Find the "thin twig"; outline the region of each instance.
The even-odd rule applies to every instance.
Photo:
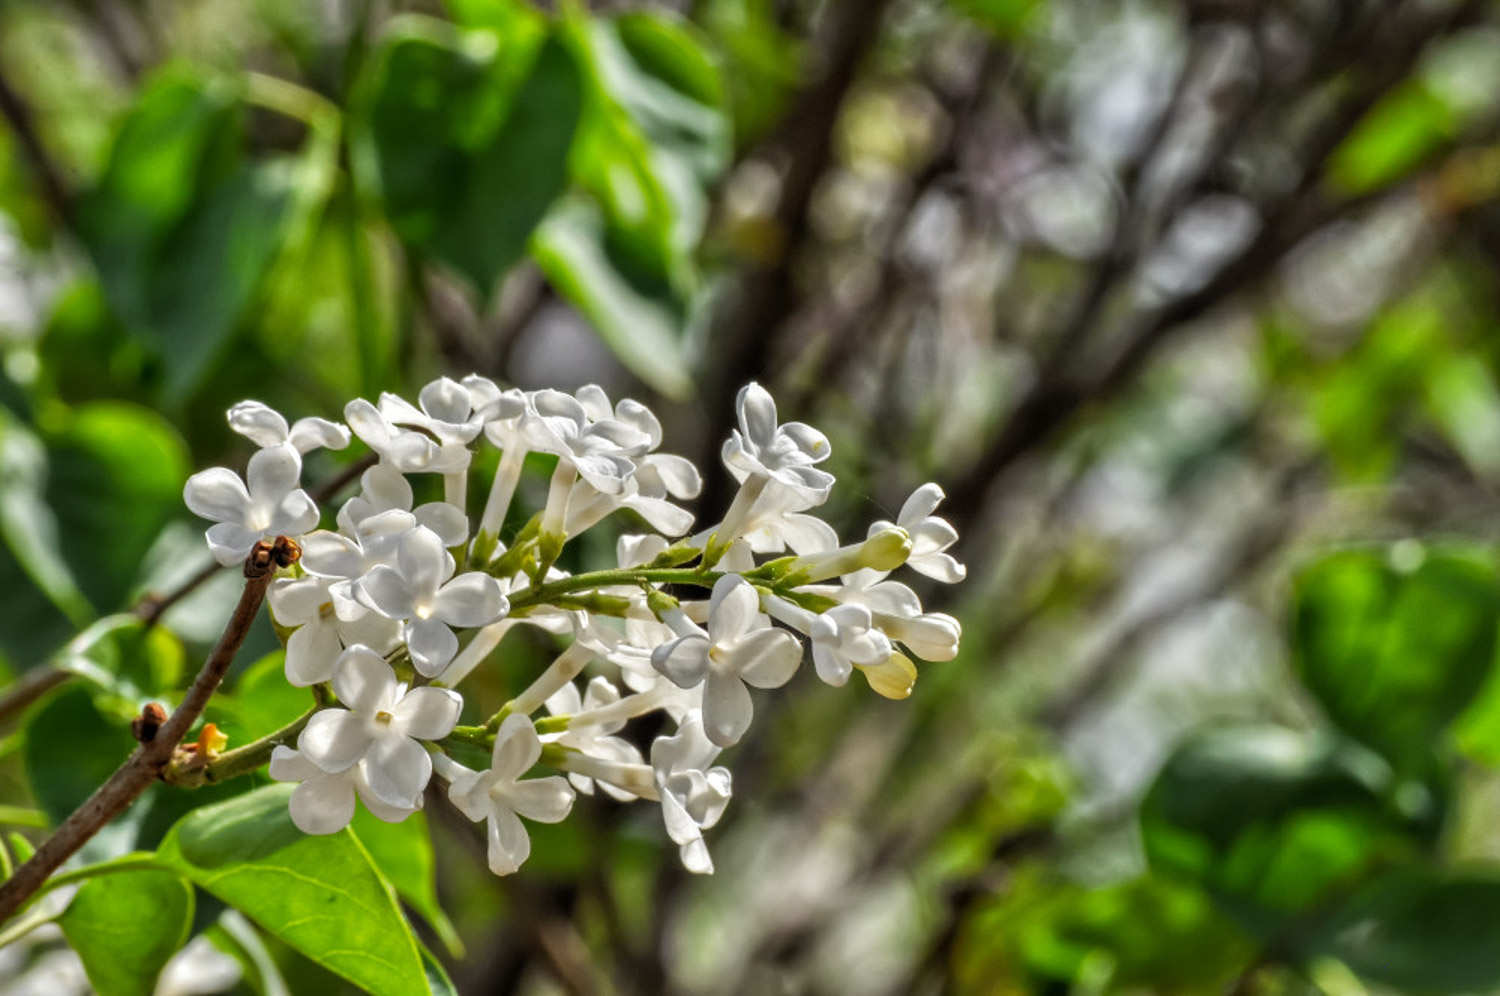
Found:
[[[34,668],[26,673],[0,696],[0,722],[22,711],[47,692],[68,680],[72,676],[71,672],[49,665]]]
[[[190,726],[195,722],[218,687],[250,629],[278,566],[289,566],[301,553],[291,541],[279,537],[274,544],[264,541],[257,545],[245,563],[246,583],[238,603],[219,640],[179,706],[149,740],[145,742],[39,846],[35,854],[15,871],[14,876],[0,885],[0,924],[16,913],[57,868],[138,797],[165,768]]]

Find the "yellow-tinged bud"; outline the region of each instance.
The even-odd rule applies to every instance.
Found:
[[[880,664],[868,666],[855,664],[863,673],[871,688],[878,694],[889,699],[898,700],[907,698],[912,693],[918,672],[912,661],[899,651],[892,653],[886,661]]]
[[[891,571],[903,565],[910,556],[913,546],[911,537],[907,530],[898,526],[892,526],[877,533],[867,539],[862,546],[859,555],[859,563],[861,567],[882,571]]]

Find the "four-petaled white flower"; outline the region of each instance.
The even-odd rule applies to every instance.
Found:
[[[468,525],[462,509],[442,501],[435,501],[413,508],[413,491],[405,476],[388,464],[381,463],[364,472],[361,478],[361,493],[349,499],[339,511],[336,523],[346,536],[356,536],[365,520],[384,512],[399,511],[411,513],[417,523],[435,531],[447,547],[454,547],[466,540]]]
[[[354,604],[355,614],[347,619],[347,602],[338,598],[332,589],[339,583],[323,577],[310,575],[299,578],[281,578],[275,582],[267,595],[275,620],[284,627],[296,627],[287,640],[284,666],[287,679],[294,686],[305,687],[332,679],[340,652],[346,647],[361,643],[381,653],[392,650],[401,638],[400,624]]]
[[[642,453],[650,441],[639,429],[611,417],[595,420],[576,397],[557,390],[540,390],[531,395],[532,416],[525,423],[528,444],[533,451],[554,454],[572,464],[580,477],[596,490],[604,494],[617,495],[624,491],[628,479],[636,467],[631,455]]]
[[[801,644],[788,632],[761,623],[758,598],[753,587],[740,576],[728,573],[717,581],[712,592],[706,632],[696,627],[652,651],[652,664],[682,689],[704,684],[703,724],[709,738],[720,747],[736,744],[752,721],[753,705],[747,684],[760,688],[778,688],[791,678],[802,658]]]
[[[295,539],[317,526],[318,510],[311,498],[299,487],[301,459],[294,447],[278,445],[258,451],[249,459],[245,482],[227,468],[214,467],[192,475],[184,487],[184,502],[193,513],[216,523],[205,532],[212,553],[219,563],[228,566],[243,561],[258,541],[284,535]]]
[[[884,663],[891,655],[893,648],[886,634],[875,628],[870,610],[863,605],[841,604],[821,613],[813,621],[810,631],[815,668],[820,678],[831,685],[841,686],[847,682],[853,667],[873,667]]]
[[[711,766],[720,749],[705,736],[702,715],[693,711],[684,718],[675,735],[658,737],[651,747],[651,763],[660,798],[667,835],[679,846],[680,858],[688,871],[698,874],[710,874],[715,869],[701,832],[715,825],[722,816],[732,795],[732,775],[726,767]]]
[[[912,550],[906,562],[908,566],[920,573],[944,583],[958,583],[966,577],[966,568],[946,551],[958,540],[958,533],[949,522],[932,514],[945,495],[941,487],[934,483],[927,483],[915,490],[902,505],[895,525],[905,529],[912,539]],[[891,528],[892,523],[878,520],[869,527],[869,535],[873,536],[882,531]]]
[[[775,404],[769,393],[757,383],[752,382],[741,389],[736,400],[739,427],[723,445],[721,456],[726,466],[740,482],[753,475],[763,476],[791,490],[806,501],[820,505],[826,499],[835,479],[832,475],[813,466],[829,458],[831,448],[825,434],[801,422],[778,424]]]
[[[467,387],[447,377],[442,377],[424,386],[419,394],[419,409],[392,392],[381,393],[379,407],[380,414],[394,424],[427,429],[443,444],[465,444],[473,440],[484,426],[483,416],[476,413],[473,396]]]
[[[318,417],[303,417],[290,426],[282,415],[264,404],[253,400],[245,400],[234,405],[226,413],[230,429],[263,449],[287,444],[302,454],[317,448],[340,450],[349,445],[350,433],[346,426]]]
[[[523,780],[521,776],[537,763],[543,747],[529,718],[512,714],[500,725],[493,748],[491,769],[478,773],[462,769],[450,781],[449,796],[456,807],[473,822],[488,821],[488,865],[496,875],[508,875],[518,870],[530,854],[530,839],[520,816],[537,822],[558,823],[567,817],[575,797],[566,779],[558,775]]]
[[[301,752],[278,744],[271,754],[268,771],[274,780],[300,783],[290,796],[289,809],[294,824],[305,833],[315,835],[335,833],[348,825],[354,815],[356,795],[373,815],[385,822],[398,823],[416,811],[416,807],[390,805],[372,790],[363,761],[337,772],[324,771]]]
[[[343,707],[317,711],[298,737],[297,749],[322,771],[335,774],[362,763],[363,775],[375,797],[390,807],[416,809],[432,771],[432,760],[420,741],[441,739],[454,730],[464,700],[452,690],[430,686],[411,688],[398,680],[390,664],[369,648],[357,644],[340,654],[332,685]]]
[[[481,572],[467,572],[454,577],[455,563],[435,532],[420,525],[404,535],[396,548],[395,565],[382,564],[372,568],[359,582],[356,593],[362,602],[382,615],[407,622],[406,640],[415,668],[429,678],[440,674],[458,651],[458,640],[451,627],[480,627],[496,621],[509,611],[509,603],[498,580]]]
[[[625,726],[625,718],[570,726],[566,731],[555,736],[555,742],[591,756],[622,763],[641,763],[642,759],[639,750],[622,737],[612,736]],[[597,676],[590,681],[581,698],[574,682],[567,683],[544,702],[549,714],[573,716],[619,702],[619,690],[605,677]],[[588,795],[593,794],[594,778],[576,772],[568,774],[568,780],[578,792]],[[633,794],[606,782],[600,782],[601,788],[609,795],[621,801],[629,801],[635,798]]]

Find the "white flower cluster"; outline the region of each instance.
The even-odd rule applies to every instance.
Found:
[[[195,474],[184,489],[188,508],[214,522],[206,536],[220,563],[237,563],[261,540],[285,535],[299,543],[303,557],[270,588],[269,602],[286,638],[286,678],[337,700],[311,717],[292,747],[276,745],[269,764],[273,778],[300,783],[290,798],[291,817],[307,833],[332,833],[349,824],[357,797],[380,819],[397,822],[419,808],[434,771],[446,782],[449,799],[471,820],[488,822],[489,867],[502,876],[518,869],[531,851],[523,819],[554,823],[567,817],[577,792],[656,801],[688,870],[713,871],[702,833],[720,819],[731,797],[731,772],[714,761],[752,724],[752,688],[780,688],[794,675],[809,643],[817,676],[841,686],[857,668],[882,696],[904,698],[917,678],[911,655],[938,662],[957,654],[960,626],[950,615],[925,612],[914,590],[886,575],[902,564],[941,582],[958,582],[965,570],[946,550],[958,539],[951,525],[932,514],[944,495],[935,483],[918,488],[892,522],[876,522],[864,541],[841,546],[832,528],[808,512],[825,502],[835,479],[818,466],[830,455],[827,437],[803,423],[779,423],[771,395],[752,382],[737,395],[738,428],[724,444],[721,459],[740,487],[723,521],[688,538],[694,517],[676,502],[697,497],[702,481],[689,460],[656,452],[662,429],[649,409],[629,399],[612,405],[602,389],[519,391],[471,376],[430,382],[413,405],[393,395],[347,404],[344,425],[308,418],[293,425],[259,402],[242,402],[228,412],[229,426],[258,445],[244,479],[221,467]],[[510,626],[540,626],[568,643],[551,665],[480,726],[458,726],[465,701],[455,688],[491,655]],[[378,456],[336,518],[337,530],[318,530],[319,511],[299,483],[304,452],[349,445],[350,430]],[[620,536],[615,568],[569,575],[554,565],[566,542],[620,509],[655,532]],[[546,504],[504,545],[499,537],[529,453],[556,457]],[[474,529],[467,515],[471,461],[481,438],[499,450],[498,468]],[[660,710],[675,724],[675,734],[657,737],[645,753],[622,732],[630,720]],[[413,474],[441,474],[444,500],[413,507]],[[449,756],[457,744],[490,748],[490,768],[474,772]],[[696,586],[707,598],[679,597]],[[538,764],[560,774],[534,776]]]

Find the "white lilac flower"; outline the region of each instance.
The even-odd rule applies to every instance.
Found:
[[[885,572],[866,569],[846,575],[842,586],[820,586],[809,589],[827,595],[847,604],[863,605],[871,612],[874,624],[891,638],[905,644],[920,657],[929,661],[947,661],[956,658],[962,627],[956,618],[943,613],[925,613],[917,594],[905,584],[887,579]]]
[[[372,790],[363,760],[337,772],[324,771],[301,751],[278,744],[271,754],[268,771],[274,780],[300,783],[293,792],[289,802],[289,812],[294,824],[304,833],[315,835],[331,834],[343,829],[354,817],[356,796],[374,816],[386,822],[400,822],[416,810],[417,806],[392,806]]]
[[[303,454],[320,447],[340,451],[350,443],[350,432],[345,426],[319,417],[304,417],[290,426],[282,415],[261,402],[248,400],[235,404],[225,413],[231,430],[253,442],[262,449],[288,444]]]
[[[462,509],[443,501],[428,502],[413,509],[413,491],[405,476],[391,465],[380,463],[361,474],[361,493],[349,499],[339,511],[337,521],[340,530],[347,536],[356,536],[365,520],[384,512],[399,511],[411,513],[417,523],[437,532],[445,547],[456,547],[467,539],[467,523]]]
[[[886,662],[893,650],[889,638],[880,630],[875,628],[870,610],[860,605],[845,604],[836,606],[820,614],[814,619],[810,633],[815,668],[820,678],[831,685],[840,686],[846,683],[853,667],[874,667]]]
[[[391,509],[363,518],[349,535],[319,529],[303,536],[301,566],[306,572],[329,582],[329,591],[335,610],[341,619],[354,622],[372,611],[358,600],[358,582],[376,566],[393,563],[400,541],[418,525],[414,514],[397,509]]]
[[[347,404],[344,409],[345,421],[352,432],[380,456],[381,461],[404,473],[426,472],[449,473],[466,469],[469,463],[469,453],[464,445],[441,446],[424,432],[395,424],[366,399],[357,398]]]
[[[574,396],[555,390],[539,390],[531,395],[532,417],[526,423],[528,443],[533,451],[554,454],[574,468],[580,478],[601,493],[617,495],[624,491],[627,480],[636,468],[632,454],[643,452],[650,440],[639,429],[613,418],[592,419],[583,404]]]
[[[382,393],[379,405],[380,414],[396,425],[422,428],[428,430],[443,444],[468,444],[478,435],[484,424],[483,416],[476,413],[473,395],[469,388],[447,377],[442,377],[429,383],[420,390],[418,401],[420,408],[389,392]]]
[[[470,385],[471,394],[475,396],[475,406],[485,420],[485,438],[502,452],[477,532],[493,537],[498,536],[519,482],[529,448],[526,429],[532,408],[529,398],[517,388],[498,392],[491,399],[483,388]]]
[[[767,478],[791,490],[805,500],[818,504],[825,500],[835,480],[832,475],[813,466],[827,459],[831,451],[827,438],[817,430],[801,422],[778,424],[775,404],[769,392],[753,381],[740,390],[736,402],[739,427],[723,445],[721,456],[726,467],[742,482],[753,476]]]
[[[243,561],[257,542],[283,535],[296,538],[317,526],[318,510],[311,498],[299,486],[302,459],[291,446],[276,446],[255,452],[248,463],[245,480],[226,468],[214,467],[190,476],[184,488],[184,501],[192,513],[215,522],[205,533],[215,559],[225,567]]]
[[[421,674],[431,677],[440,674],[458,652],[458,640],[451,627],[477,627],[490,624],[507,614],[510,606],[498,580],[482,572],[467,572],[454,577],[455,563],[435,532],[420,525],[403,536],[396,547],[395,566],[384,564],[375,567],[357,583],[357,596],[366,606],[387,617],[407,622],[406,639],[414,666]]]
[[[555,736],[555,742],[584,754],[620,763],[642,763],[641,753],[625,739],[613,735],[624,727],[626,718],[613,718],[602,721],[588,719],[589,714],[621,702],[619,690],[603,676],[596,676],[588,684],[582,697],[574,683],[568,682],[544,702],[548,713],[555,716],[583,716],[586,720],[569,724],[567,730]],[[570,773],[567,777],[576,791],[589,795],[593,794],[594,779],[584,774]],[[606,793],[620,801],[631,801],[636,795],[603,781],[600,786]]]
[[[747,684],[760,688],[778,688],[790,679],[802,657],[801,647],[790,633],[760,623],[759,599],[753,587],[738,575],[728,574],[717,580],[712,593],[706,632],[688,622],[673,640],[656,648],[651,656],[654,667],[681,688],[704,685],[703,722],[710,740],[723,747],[737,742],[749,727],[754,709]]]
[[[575,796],[566,779],[558,775],[527,779],[521,777],[538,762],[543,747],[529,718],[511,714],[497,730],[490,770],[475,773],[450,762],[449,797],[457,808],[473,822],[488,821],[488,865],[496,875],[507,875],[517,871],[530,855],[530,838],[520,817],[543,823],[559,823],[569,814]]]
[[[908,566],[920,573],[944,583],[956,583],[966,578],[966,568],[946,552],[958,539],[957,531],[947,521],[932,514],[945,495],[940,486],[934,483],[926,483],[910,495],[901,508],[895,524],[911,535],[912,551],[907,560]],[[869,533],[872,536],[893,526],[890,522],[878,521],[870,526]]]
[[[462,698],[453,690],[428,686],[407,689],[384,658],[368,648],[358,645],[346,649],[340,656],[333,679],[333,688],[344,708],[327,708],[316,713],[298,737],[298,750],[324,772],[338,773],[363,762],[363,772],[374,795],[388,806],[416,808],[433,769],[430,756],[420,741],[441,739],[453,730],[462,708]]]
[[[651,749],[651,765],[654,772],[667,833],[678,846],[681,860],[688,871],[698,874],[711,874],[714,866],[701,832],[715,825],[722,816],[732,795],[732,778],[729,769],[711,765],[721,749],[706,737],[701,715],[695,712],[687,715],[673,736],[656,738]]]
[[[354,604],[358,614],[349,620],[340,616],[332,589],[337,582],[321,577],[308,575],[298,578],[278,578],[267,593],[271,610],[277,622],[284,627],[296,627],[286,642],[285,671],[288,682],[299,688],[330,680],[333,676],[336,662],[343,648],[357,644],[367,645],[379,653],[389,652],[400,641],[400,624]]]
[[[746,519],[741,531],[742,536],[753,552],[763,554],[781,554],[788,550],[803,556],[831,551],[839,546],[838,533],[824,520],[805,512],[815,504],[793,490],[772,482],[768,484]]]

